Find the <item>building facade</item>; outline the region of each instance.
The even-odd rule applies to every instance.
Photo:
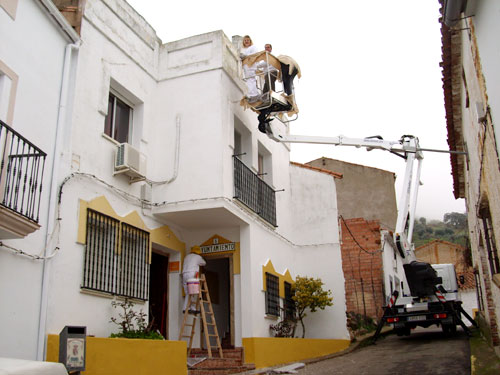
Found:
[[[78,53],[72,111],[61,136],[57,175],[51,178],[57,198],[51,203],[45,201],[45,210],[54,210],[53,224],[47,223],[50,239],[57,244],[58,252],[44,263],[45,289],[43,309],[43,336],[59,333],[65,325],[85,326],[89,335],[107,337],[119,328],[109,320],[118,313],[110,303],[125,298],[133,299],[136,309],[146,313],[148,321],[168,340],[178,340],[182,318],[182,260],[192,246],[200,246],[207,263],[205,271],[212,295],[218,330],[225,347],[244,347],[256,365],[279,363],[279,357],[270,358],[273,346],[283,344],[275,341],[269,327],[280,320],[281,310],[297,275],[321,278],[326,288],[332,291],[334,305],[307,317],[307,336],[337,350],[349,344],[349,335],[346,327],[344,281],[342,270],[335,184],[332,176],[290,164],[288,146],[274,142],[258,131],[256,114],[239,106],[247,86],[240,77],[239,38],[230,41],[221,30],[163,44],[151,27],[127,2],[120,0],[88,0],[84,1],[54,1],[78,32],[83,42]],[[7,356],[20,356],[15,345],[2,337]],[[202,346],[199,331],[195,337],[195,347]]]
[[[378,220],[383,228],[393,231],[395,227],[397,218],[397,209],[395,187],[395,181],[396,177],[394,173],[380,169],[346,162],[329,158],[323,157],[306,163],[309,165],[336,172],[342,174],[342,179],[338,180],[336,185],[337,189],[339,215],[346,219],[361,218],[368,220]]]
[[[59,161],[62,141],[70,124],[71,104],[74,91],[75,67],[80,39],[51,1],[31,1],[1,0],[0,5],[0,32],[2,39],[0,46],[0,295],[1,304],[0,311],[0,355],[26,359],[41,358],[44,350],[47,294],[47,268],[50,257],[57,253],[58,245],[51,239],[51,234],[55,229],[57,190],[54,181],[58,179]]]
[[[499,264],[500,234],[500,209],[499,128],[495,121],[500,115],[500,76],[497,68],[500,57],[494,35],[500,30],[497,22],[500,5],[497,1],[480,0],[478,1],[443,1],[442,14],[443,84],[448,134],[450,149],[466,152],[467,156],[456,154],[451,156],[452,172],[454,180],[454,193],[456,198],[465,198],[466,202],[474,269],[478,276],[479,314],[483,330],[498,354],[500,355],[500,339],[498,328],[500,321],[500,268]]]

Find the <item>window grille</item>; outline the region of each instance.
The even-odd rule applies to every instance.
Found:
[[[116,294],[117,272],[117,250],[119,221],[110,217],[89,209],[87,211],[87,228],[86,245],[84,257],[83,288],[88,289]]]
[[[284,302],[284,315],[285,313],[284,319],[287,320],[293,320],[295,316],[295,303],[293,299],[292,298],[294,294],[292,290],[292,286],[289,282],[284,282],[284,291],[285,295]]]
[[[269,273],[266,273],[266,314],[275,316],[279,316],[279,278]]]
[[[489,208],[481,210],[481,218],[483,222],[484,233],[484,237],[487,251],[491,275],[495,274],[500,273],[500,264],[498,256],[498,251],[496,245],[490,213]]]
[[[140,299],[147,300],[149,293],[148,289],[149,273],[149,233],[135,227],[122,223],[121,226],[121,238],[120,271],[118,294]]]
[[[148,300],[149,288],[149,233],[142,230],[90,209],[87,209],[87,231],[82,288],[145,300]]]

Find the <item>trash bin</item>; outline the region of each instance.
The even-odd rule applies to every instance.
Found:
[[[59,336],[59,362],[64,364],[68,372],[74,372],[85,371],[86,349],[86,326],[65,326]]]

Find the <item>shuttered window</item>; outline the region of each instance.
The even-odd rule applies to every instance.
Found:
[[[87,229],[82,288],[102,292],[144,300],[148,300],[149,270],[149,233],[140,229],[119,221],[113,218],[88,208],[87,213]]]

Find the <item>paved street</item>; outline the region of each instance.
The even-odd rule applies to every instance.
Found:
[[[410,337],[398,337],[394,334],[378,340],[376,345],[370,345],[343,356],[311,364],[297,372],[301,375],[343,374],[354,375],[377,375],[381,374],[428,375],[440,374],[455,375],[470,374],[470,350],[468,338],[460,328],[455,336],[445,337],[440,329],[427,328],[415,330]]]

